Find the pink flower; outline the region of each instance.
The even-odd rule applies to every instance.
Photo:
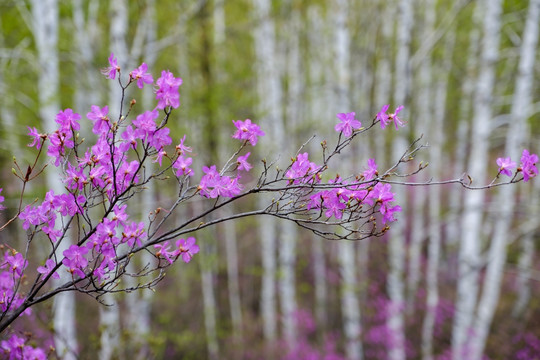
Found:
[[[181,256],[184,262],[189,263],[194,254],[199,253],[199,246],[195,244],[196,240],[194,237],[189,237],[186,239],[179,239],[176,243],[177,248],[176,253]]]
[[[352,135],[353,130],[361,128],[361,122],[355,119],[355,112],[351,112],[349,113],[341,113],[337,114],[338,120],[342,121],[335,126],[335,130],[339,132],[343,132],[344,136],[348,137]]]
[[[27,127],[29,131],[28,135],[32,137],[33,138],[32,142],[27,145],[30,147],[36,146],[36,149],[40,149],[42,145],[44,139],[48,138],[46,134],[40,134],[37,129],[36,127],[31,128],[27,126]]]
[[[402,105],[397,108],[396,109],[394,113],[387,114],[388,109],[390,105],[384,105],[379,113],[377,113],[376,117],[381,123],[381,128],[383,129],[389,124],[393,121],[395,125],[396,130],[398,130],[398,126],[404,126],[405,124],[398,116],[399,112],[403,109],[404,106]]]
[[[115,79],[116,75],[116,72],[121,70],[117,63],[117,59],[115,58],[113,53],[111,53],[109,59],[108,57],[109,64],[110,66],[101,70],[102,74],[106,76],[110,79]]]
[[[133,70],[130,74],[130,78],[137,81],[137,85],[141,90],[146,82],[147,85],[148,84],[152,84],[153,82],[153,78],[151,74],[147,72],[147,64],[143,63],[138,67],[138,68]]]
[[[74,113],[72,109],[68,108],[59,112],[56,116],[55,121],[60,125],[60,129],[66,131],[70,131],[72,128],[75,132],[80,130],[80,125],[78,121],[81,119],[81,115],[77,113]]]
[[[377,164],[376,164],[374,159],[368,159],[368,169],[366,169],[363,173],[364,179],[367,180],[372,180],[377,174]]]
[[[239,170],[249,171],[252,167],[252,165],[247,162],[247,158],[250,156],[250,152],[249,152],[242,156],[239,156],[237,160],[238,167],[238,171]]]
[[[189,167],[192,163],[192,158],[190,157],[184,158],[184,156],[180,155],[176,160],[172,166],[173,168],[178,170],[175,173],[176,176],[179,177],[183,175],[188,176],[193,176],[193,170]]]
[[[4,196],[2,196],[0,195],[0,203],[4,202],[5,199]],[[0,204],[0,210],[4,210],[5,208],[4,206]],[[3,191],[3,188],[0,188],[0,194]]]
[[[175,261],[171,258],[173,258],[176,256],[176,252],[172,252],[168,250],[170,246],[169,241],[166,241],[162,244],[158,244],[154,245],[154,248],[159,250],[155,254],[157,258],[161,257],[165,258],[165,260],[171,264]]]
[[[162,75],[156,82],[158,89],[156,92],[156,98],[158,101],[157,109],[164,109],[169,106],[173,108],[178,108],[180,104],[178,91],[179,87],[182,83],[182,78],[175,78],[171,72],[167,71],[162,71]]]
[[[524,177],[524,181],[527,182],[529,179],[538,175],[538,170],[535,165],[539,159],[536,154],[530,154],[528,150],[524,149],[522,154],[521,161],[521,168]]]
[[[512,176],[512,171],[509,171],[512,169],[516,167],[516,163],[512,161],[510,157],[506,157],[508,158],[499,158],[495,161],[499,167],[499,173],[505,174],[506,175],[510,177]]]
[[[91,105],[91,112],[87,113],[86,117],[92,121],[93,121],[94,125],[92,130],[94,134],[103,134],[109,131],[110,127],[111,127],[110,123],[110,119],[108,117],[108,106],[101,108],[95,105]]]
[[[238,130],[233,134],[233,138],[241,140],[248,140],[252,146],[257,145],[258,137],[266,135],[257,124],[252,123],[250,119],[246,119],[245,121],[232,121]]]
[[[56,264],[53,259],[47,259],[45,264],[44,266],[40,266],[36,269],[39,273],[43,274],[44,277],[47,277],[52,270],[53,270],[56,265]],[[60,277],[58,273],[54,272],[51,276],[55,279],[59,279]]]

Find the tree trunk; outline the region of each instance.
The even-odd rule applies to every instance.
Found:
[[[469,356],[467,339],[471,340],[470,344],[475,348],[476,337],[469,337],[478,294],[478,281],[480,266],[480,247],[485,191],[471,191],[465,198],[462,227],[463,235],[461,239],[458,262],[458,283],[455,315],[452,344],[452,353],[453,359],[461,359]],[[492,114],[492,97],[495,79],[495,64],[498,59],[499,48],[501,0],[495,0],[487,2],[485,7],[481,56],[479,66],[480,70],[474,97],[474,112],[471,133],[471,147],[469,158],[469,173],[474,179],[475,184],[480,185],[485,183],[488,158],[488,147]]]
[[[388,274],[387,287],[389,302],[387,318],[387,325],[390,335],[389,360],[405,359],[405,343],[403,310],[405,306],[404,283],[403,275],[405,264],[405,258],[403,250],[406,246],[404,221],[396,221],[389,233],[389,247],[388,252],[390,269]],[[398,11],[402,19],[398,24],[398,45],[395,66],[394,106],[407,105],[408,94],[410,85],[410,52],[411,32],[413,21],[413,0],[400,0]],[[396,133],[393,144],[392,155],[394,160],[399,159],[407,147],[405,133],[406,129]],[[395,197],[406,209],[406,196],[403,187],[393,187]],[[406,106],[402,117],[407,118],[408,110]]]
[[[487,267],[482,295],[478,307],[478,311],[474,327],[474,336],[471,346],[471,359],[481,359],[495,310],[499,299],[503,272],[506,259],[508,237],[513,218],[515,203],[515,186],[504,186],[499,189],[497,201],[499,212],[492,241],[489,250]],[[511,113],[511,118],[506,140],[505,156],[509,156],[516,161],[520,158],[523,145],[522,139],[526,138],[525,130],[527,126],[526,122],[530,114],[534,74],[535,54],[538,41],[538,29],[540,6],[540,0],[530,0],[529,9],[522,40],[518,75],[516,81]],[[498,26],[495,22],[488,30],[498,32]]]

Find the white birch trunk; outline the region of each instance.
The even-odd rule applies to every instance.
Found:
[[[407,310],[408,314],[412,314],[414,310],[415,300],[420,277],[421,263],[421,251],[422,245],[426,237],[426,229],[424,209],[426,208],[426,196],[427,192],[421,189],[418,191],[414,191],[414,195],[412,199],[412,214],[411,235],[409,253],[408,275],[407,282],[408,287]],[[420,62],[418,70],[418,87],[416,99],[416,108],[418,109],[415,119],[415,127],[418,137],[418,132],[430,132],[432,126],[438,126],[432,122],[432,116],[433,111],[432,82],[432,69],[431,52],[428,52]],[[423,2],[424,14],[421,37],[426,38],[433,34],[436,15],[434,0],[426,0]],[[428,140],[440,147],[441,142],[435,142],[433,138]],[[430,166],[434,163],[430,161]],[[422,177],[421,173],[418,177]]]
[[[405,359],[405,348],[404,319],[403,312],[405,305],[404,283],[403,274],[405,266],[405,258],[403,250],[405,246],[405,223],[401,219],[393,224],[389,234],[389,249],[388,253],[390,269],[388,274],[387,287],[389,298],[387,321],[387,326],[391,336],[389,352],[389,360]],[[398,10],[401,20],[397,25],[398,43],[395,66],[394,102],[395,107],[406,104],[410,85],[410,77],[409,73],[411,32],[413,21],[413,0],[400,0]],[[407,146],[405,135],[406,127],[397,132],[393,144],[392,155],[394,161],[400,158]],[[397,201],[406,209],[406,196],[403,187],[393,187]],[[403,118],[407,119],[408,111],[406,106],[403,113]]]
[[[422,331],[422,358],[426,360],[433,360],[433,335],[437,306],[439,301],[438,282],[441,241],[441,188],[437,186],[428,187],[429,194],[428,205],[429,242],[426,275],[426,286],[427,290],[426,311]],[[433,123],[430,129],[430,136],[429,141],[437,145],[430,149],[430,177],[436,178],[441,176],[443,165],[442,147],[445,141],[444,136],[444,119],[449,75],[452,67],[452,56],[455,40],[455,29],[447,34],[442,66],[436,69],[439,76],[436,83],[433,112]]]
[[[477,340],[474,334],[470,334],[478,292],[478,281],[480,261],[480,245],[485,191],[471,191],[465,198],[462,227],[463,233],[461,239],[458,262],[458,280],[456,306],[452,343],[452,353],[453,359],[461,359],[468,354],[468,349],[467,339],[471,340],[470,346],[474,344]],[[480,71],[474,95],[474,112],[471,133],[471,148],[469,158],[469,173],[474,179],[475,184],[480,185],[485,183],[488,158],[488,143],[491,125],[492,111],[492,96],[495,79],[495,64],[498,58],[499,48],[501,0],[493,0],[486,4],[484,19],[482,47],[479,67]]]
[[[227,269],[228,279],[229,302],[234,336],[239,345],[241,345],[243,334],[243,328],[242,311],[240,293],[238,262],[238,254],[236,236],[237,238],[235,222],[231,221],[227,221],[224,225],[224,234],[226,246]],[[227,210],[226,216],[228,215],[232,215],[232,211]]]
[[[151,321],[150,317],[151,303],[154,292],[147,289],[131,293],[126,296],[126,324],[131,335],[130,342],[136,358],[140,360],[148,358],[149,354],[148,339],[151,328]],[[144,16],[145,25],[144,44],[144,62],[147,63],[149,71],[152,71],[157,57],[157,51],[154,47],[157,35],[157,25],[155,19],[155,0],[147,0]],[[154,182],[150,182],[146,184],[146,189],[142,194],[141,198],[142,202],[140,212],[132,215],[137,216],[140,221],[144,221],[148,225],[148,215],[155,210],[156,192],[156,187]],[[128,271],[136,271],[137,267],[155,264],[155,258],[148,252],[142,252],[140,262],[137,264],[134,258],[128,265]],[[143,89],[142,104],[144,110],[152,109],[155,105],[154,93],[152,88],[146,87]],[[127,286],[136,286],[137,278],[126,277],[125,279]],[[155,169],[154,163],[146,163],[147,173],[153,173]]]
[[[513,218],[515,203],[515,186],[506,186],[499,189],[497,200],[499,212],[492,241],[489,250],[487,267],[482,296],[479,303],[471,345],[471,359],[481,359],[495,310],[499,299],[503,272],[506,259],[508,237]],[[522,40],[518,76],[516,80],[511,113],[511,119],[506,139],[505,156],[509,156],[517,162],[520,157],[523,145],[522,141],[525,137],[526,122],[530,113],[534,75],[535,53],[538,41],[538,29],[540,6],[540,0],[530,0],[529,9]],[[489,30],[499,32],[497,24],[493,24]]]
[[[308,32],[309,50],[310,98],[308,104],[308,108],[310,111],[310,116],[308,120],[314,124],[314,128],[320,128],[324,121],[324,113],[325,109],[323,101],[325,93],[324,65],[321,54],[325,42],[323,37],[324,35],[323,25],[320,10],[317,6],[310,6],[308,10],[308,25],[310,30]],[[315,316],[319,329],[324,330],[324,325],[327,321],[327,294],[326,265],[324,252],[325,246],[325,240],[318,236],[311,234],[313,274],[314,275],[315,299]],[[311,154],[320,151],[319,139],[308,144]]]
[[[357,287],[356,279],[355,247],[353,242],[341,241],[338,244],[338,253],[342,277],[341,292],[341,299],[344,333],[346,340],[345,346],[347,358],[352,359],[363,359],[362,345],[360,340],[361,330],[359,301],[356,292]],[[337,0],[331,15],[334,31],[334,62],[335,80],[334,87],[335,91],[332,101],[335,105],[334,114],[352,111],[350,103],[350,56],[351,42],[348,24],[348,15],[351,3],[347,0]],[[352,166],[352,159],[345,159],[347,164],[342,167]]]
[[[521,318],[525,312],[531,297],[531,282],[533,263],[533,259],[535,255],[534,231],[529,231],[520,238],[520,245],[521,251],[518,262],[518,273],[516,285],[517,298],[512,311],[512,316],[515,318]],[[533,187],[523,192],[521,198],[521,203],[525,203],[529,202],[529,209],[532,211],[540,206],[540,181],[535,181]]]
[[[254,36],[256,63],[258,103],[258,113],[260,117],[260,122],[267,131],[267,134],[261,141],[264,156],[271,157],[268,161],[272,160],[273,152],[268,139],[282,139],[284,135],[280,111],[281,92],[279,76],[276,72],[278,61],[276,57],[276,41],[274,21],[271,17],[271,2],[267,0],[253,0],[253,15],[257,25],[254,30]],[[276,304],[276,235],[275,231],[276,223],[274,217],[266,217],[261,219],[259,230],[262,246],[263,275],[261,297],[261,308],[263,320],[264,336],[268,346],[277,338]],[[260,197],[258,204],[260,208],[266,207],[268,203],[268,198]]]
[[[120,338],[120,318],[118,302],[113,294],[105,294],[102,298],[103,302],[109,306],[100,306],[99,310],[100,318],[100,328],[101,330],[99,360],[108,360],[112,358],[118,349]],[[110,49],[118,60],[118,64],[121,68],[123,79],[130,72],[127,66],[129,54],[127,48],[126,40],[128,24],[128,12],[126,0],[111,1],[109,10],[110,18],[115,19],[111,24],[110,31]],[[120,118],[120,110],[121,92],[116,81],[109,82],[109,113],[112,119]]]
[[[38,53],[39,70],[38,85],[40,116],[47,132],[52,132],[56,129],[55,116],[60,110],[58,97],[59,83],[58,34],[58,4],[56,0],[32,0],[33,32]],[[75,320],[75,294],[71,292],[64,292],[55,296],[53,306],[53,319],[55,348],[58,356],[68,360],[76,359],[78,348]],[[47,184],[57,194],[64,193],[64,186],[58,173],[51,167],[46,173]],[[67,235],[57,248],[57,253],[60,254],[69,247],[71,239]],[[53,287],[59,286],[70,279],[68,272],[60,272],[61,279],[53,281]]]
[[[205,241],[204,251],[203,254],[206,258],[200,257],[201,263],[202,290],[203,296],[204,318],[206,333],[208,354],[208,358],[213,360],[219,358],[219,347],[217,337],[216,312],[216,302],[213,283],[214,273],[211,263],[215,261],[216,249],[211,248],[216,245],[211,241]]]
[[[461,174],[465,171],[468,152],[468,137],[471,108],[477,74],[478,58],[477,54],[480,42],[480,26],[483,9],[481,2],[475,5],[473,16],[473,28],[470,32],[469,39],[469,44],[467,52],[466,71],[461,88],[462,95],[459,102],[459,122],[456,136],[457,142],[455,146],[455,158],[453,162],[453,174]],[[454,187],[450,189],[449,200],[449,219],[447,219],[446,233],[447,243],[452,246],[459,241],[461,233],[461,227],[459,223],[463,196],[463,190],[459,187]]]

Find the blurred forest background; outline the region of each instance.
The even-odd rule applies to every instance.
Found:
[[[422,142],[431,144],[414,161],[430,164],[414,181],[457,179],[466,171],[477,185],[489,183],[497,174],[496,157],[510,156],[518,163],[522,149],[540,152],[540,54],[538,47],[540,1],[536,0],[135,0],[31,0],[0,0],[0,181],[8,210],[0,215],[5,221],[16,208],[19,186],[11,174],[13,154],[21,164],[32,160],[26,125],[46,131],[46,120],[68,106],[84,116],[92,105],[107,106],[115,98],[111,84],[100,72],[112,51],[126,74],[144,61],[156,79],[164,68],[185,80],[180,89],[182,106],[172,114],[172,137],[177,143],[185,133],[197,156],[195,167],[226,160],[233,148],[231,120],[251,118],[268,133],[253,155],[259,159],[280,153],[285,162],[315,133],[318,137],[308,145],[315,154],[322,140],[335,141],[336,113],[355,111],[358,119],[367,125],[384,104],[405,105],[402,118],[409,123],[403,128],[371,131],[349,154],[342,167],[357,174],[367,167],[367,159],[375,158],[381,169],[390,165],[410,142],[423,134]],[[311,359],[477,359],[540,358],[540,178],[526,183],[484,191],[467,191],[458,186],[393,187],[403,211],[385,237],[356,242],[331,242],[274,219],[252,218],[222,224],[212,230],[195,234],[202,251],[190,264],[175,264],[155,290],[105,298],[108,307],[76,293],[74,313],[53,305],[53,300],[34,310],[31,324],[24,325],[46,343],[65,342],[63,359],[151,359],[260,359],[264,358]],[[152,188],[131,215],[142,218],[174,194],[176,189]],[[155,106],[151,89],[143,94],[134,92],[137,114]],[[15,245],[26,238],[13,227],[0,240]],[[44,195],[45,184],[34,183],[25,200]],[[184,214],[198,210],[195,202]]]

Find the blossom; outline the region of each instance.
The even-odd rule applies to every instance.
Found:
[[[512,171],[509,171],[512,169],[516,167],[516,163],[512,161],[510,157],[506,157],[508,158],[499,158],[495,161],[499,167],[499,173],[505,174],[506,175],[510,177],[512,176]]]
[[[387,113],[389,106],[390,105],[384,105],[379,113],[377,113],[376,117],[381,123],[381,128],[384,129],[389,124],[393,121],[395,125],[396,130],[398,130],[398,126],[404,126],[405,123],[398,117],[399,112],[403,109],[404,106],[402,105],[397,108],[396,109],[394,113],[390,113],[390,114]]]
[[[528,150],[524,149],[522,153],[521,162],[521,168],[523,173],[524,181],[527,182],[531,178],[538,175],[538,170],[535,165],[539,160],[538,156],[535,154],[530,154]]]
[[[200,249],[198,245],[195,244],[196,240],[194,237],[189,237],[186,239],[179,239],[176,243],[177,248],[176,255],[180,255],[185,263],[189,263],[194,254],[198,253]]]
[[[11,272],[18,277],[22,276],[23,271],[25,270],[28,264],[28,262],[21,253],[15,253],[14,255],[10,255],[9,252],[6,252],[4,259],[7,265],[9,265],[8,268],[10,272]],[[2,267],[4,266],[3,264]]]
[[[180,104],[178,90],[179,86],[183,83],[181,78],[175,78],[171,72],[167,71],[162,71],[162,75],[156,82],[158,88],[156,92],[156,98],[158,101],[157,109],[165,109],[165,107],[170,106],[173,108],[178,108]]]
[[[28,144],[28,147],[31,147],[36,146],[36,149],[40,149],[42,145],[43,141],[42,140],[48,137],[47,136],[46,134],[40,134],[37,129],[36,127],[31,128],[27,126],[28,130],[29,130],[28,135],[32,137],[33,138],[32,142]]]
[[[82,270],[88,265],[88,260],[84,256],[88,251],[88,247],[80,247],[74,244],[67,249],[63,252],[64,258],[61,262],[68,268],[70,273],[75,274],[82,278],[86,277]]]
[[[319,170],[321,168],[314,163],[308,160],[308,154],[307,152],[299,154],[285,175],[289,179],[293,180],[295,184],[304,183],[319,182],[320,178],[320,174],[317,173]]]
[[[253,124],[249,118],[244,121],[232,121],[238,130],[233,134],[233,138],[241,140],[248,140],[252,146],[256,146],[259,136],[264,136],[265,134],[260,128],[259,126],[254,123]]]
[[[4,202],[5,199],[4,196],[2,196],[0,195],[0,203]],[[1,203],[0,206],[0,210],[4,210],[5,208]],[[0,188],[0,194],[3,191],[3,188]]]
[[[40,266],[36,269],[39,273],[43,274],[44,277],[47,277],[49,275],[56,265],[55,261],[52,259],[47,259],[44,266]],[[60,277],[58,273],[54,272],[51,276],[55,279],[59,279]]]
[[[364,179],[367,180],[371,180],[378,174],[377,169],[377,164],[376,164],[374,159],[368,159],[368,169],[366,169],[363,173]]]
[[[77,113],[74,113],[72,109],[68,108],[59,112],[56,116],[55,121],[60,125],[60,129],[66,131],[70,131],[71,128],[75,131],[80,131],[80,125],[78,121],[81,119],[81,115]]]
[[[193,176],[193,170],[189,167],[192,163],[192,158],[190,157],[185,158],[182,154],[176,160],[172,166],[173,168],[178,170],[175,173],[176,176],[179,177],[183,175],[188,176]]]
[[[178,154],[182,154],[185,152],[192,152],[192,148],[184,145],[185,139],[186,139],[186,135],[185,134],[178,145],[176,145],[176,150]]]
[[[171,265],[174,261],[172,258],[176,257],[176,252],[171,252],[169,249],[170,246],[169,241],[166,241],[162,244],[158,244],[154,245],[154,248],[159,250],[154,254],[158,257],[163,257]]]
[[[147,111],[142,114],[137,116],[133,123],[136,127],[138,129],[145,132],[147,134],[152,132],[156,130],[156,126],[155,119],[157,119],[160,113],[156,110],[152,111]]]
[[[149,84],[153,83],[153,78],[151,74],[147,72],[147,68],[148,68],[146,63],[142,63],[138,68],[133,70],[130,74],[130,78],[137,81],[137,86],[141,89],[142,89],[145,83]]]
[[[355,119],[355,112],[348,113],[340,113],[336,115],[341,122],[335,125],[335,130],[339,132],[343,132],[344,136],[348,137],[352,135],[353,130],[361,128],[361,122]]]
[[[250,152],[249,152],[242,156],[239,156],[237,160],[238,167],[238,171],[239,170],[249,171],[252,167],[252,165],[247,162],[247,158],[250,156]]]
[[[103,134],[109,131],[110,127],[110,120],[108,116],[108,106],[100,107],[95,105],[91,105],[91,111],[87,113],[86,117],[92,121],[93,121],[94,125],[92,130],[94,134]]]
[[[111,53],[109,59],[108,57],[109,64],[110,66],[102,70],[102,73],[110,79],[115,79],[116,75],[116,72],[121,70],[117,63],[117,59],[115,58],[113,53]]]

